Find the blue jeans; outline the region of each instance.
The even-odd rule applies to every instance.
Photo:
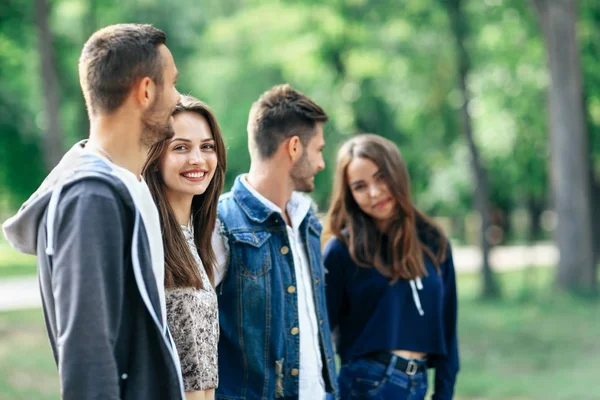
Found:
[[[411,376],[402,371],[394,368],[395,361],[397,356],[393,356],[388,366],[372,359],[358,359],[342,365],[338,381],[342,400],[352,399],[403,400],[418,400],[425,399],[428,387],[426,371],[420,371]]]

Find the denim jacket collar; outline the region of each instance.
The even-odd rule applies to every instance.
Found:
[[[243,175],[239,175],[235,181],[232,189],[233,197],[250,220],[257,223],[263,223],[273,214],[277,212],[267,206],[252,194],[241,181]]]
[[[239,175],[236,179],[232,189],[233,196],[240,207],[251,220],[258,223],[264,223],[272,214],[283,212],[280,208],[257,192],[250,187],[246,180],[246,175]],[[293,204],[293,214],[292,219],[296,221],[298,226],[300,226],[299,222],[304,220],[310,211],[312,201],[298,192],[294,192],[290,200]],[[290,208],[288,203],[288,213]]]

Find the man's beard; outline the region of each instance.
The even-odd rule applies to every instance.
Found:
[[[150,108],[146,111],[142,117],[143,131],[142,130],[141,141],[142,145],[149,148],[160,141],[174,137],[174,129],[171,120],[172,110],[169,110],[166,120],[162,120],[163,111],[165,107],[160,96],[154,102]]]
[[[315,187],[313,179],[315,175],[314,168],[312,168],[307,156],[306,149],[301,158],[296,161],[293,165],[290,171],[290,176],[294,184],[295,191],[303,192],[308,193],[314,191]]]

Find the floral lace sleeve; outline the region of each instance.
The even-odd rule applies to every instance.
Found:
[[[180,359],[185,390],[189,391],[210,389],[218,387],[217,360],[218,324],[216,332],[209,324],[202,323],[203,321],[216,320],[216,315],[210,315],[211,311],[203,307],[196,297],[196,290],[191,288],[168,290],[166,299],[167,307],[167,319]]]

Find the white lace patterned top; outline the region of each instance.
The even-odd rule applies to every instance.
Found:
[[[218,368],[217,347],[219,336],[218,309],[216,292],[210,282],[194,244],[192,229],[186,225],[181,227],[202,275],[204,289],[199,290],[194,288],[186,288],[166,289],[167,320],[179,354],[184,382],[185,391],[206,390],[218,387]]]

